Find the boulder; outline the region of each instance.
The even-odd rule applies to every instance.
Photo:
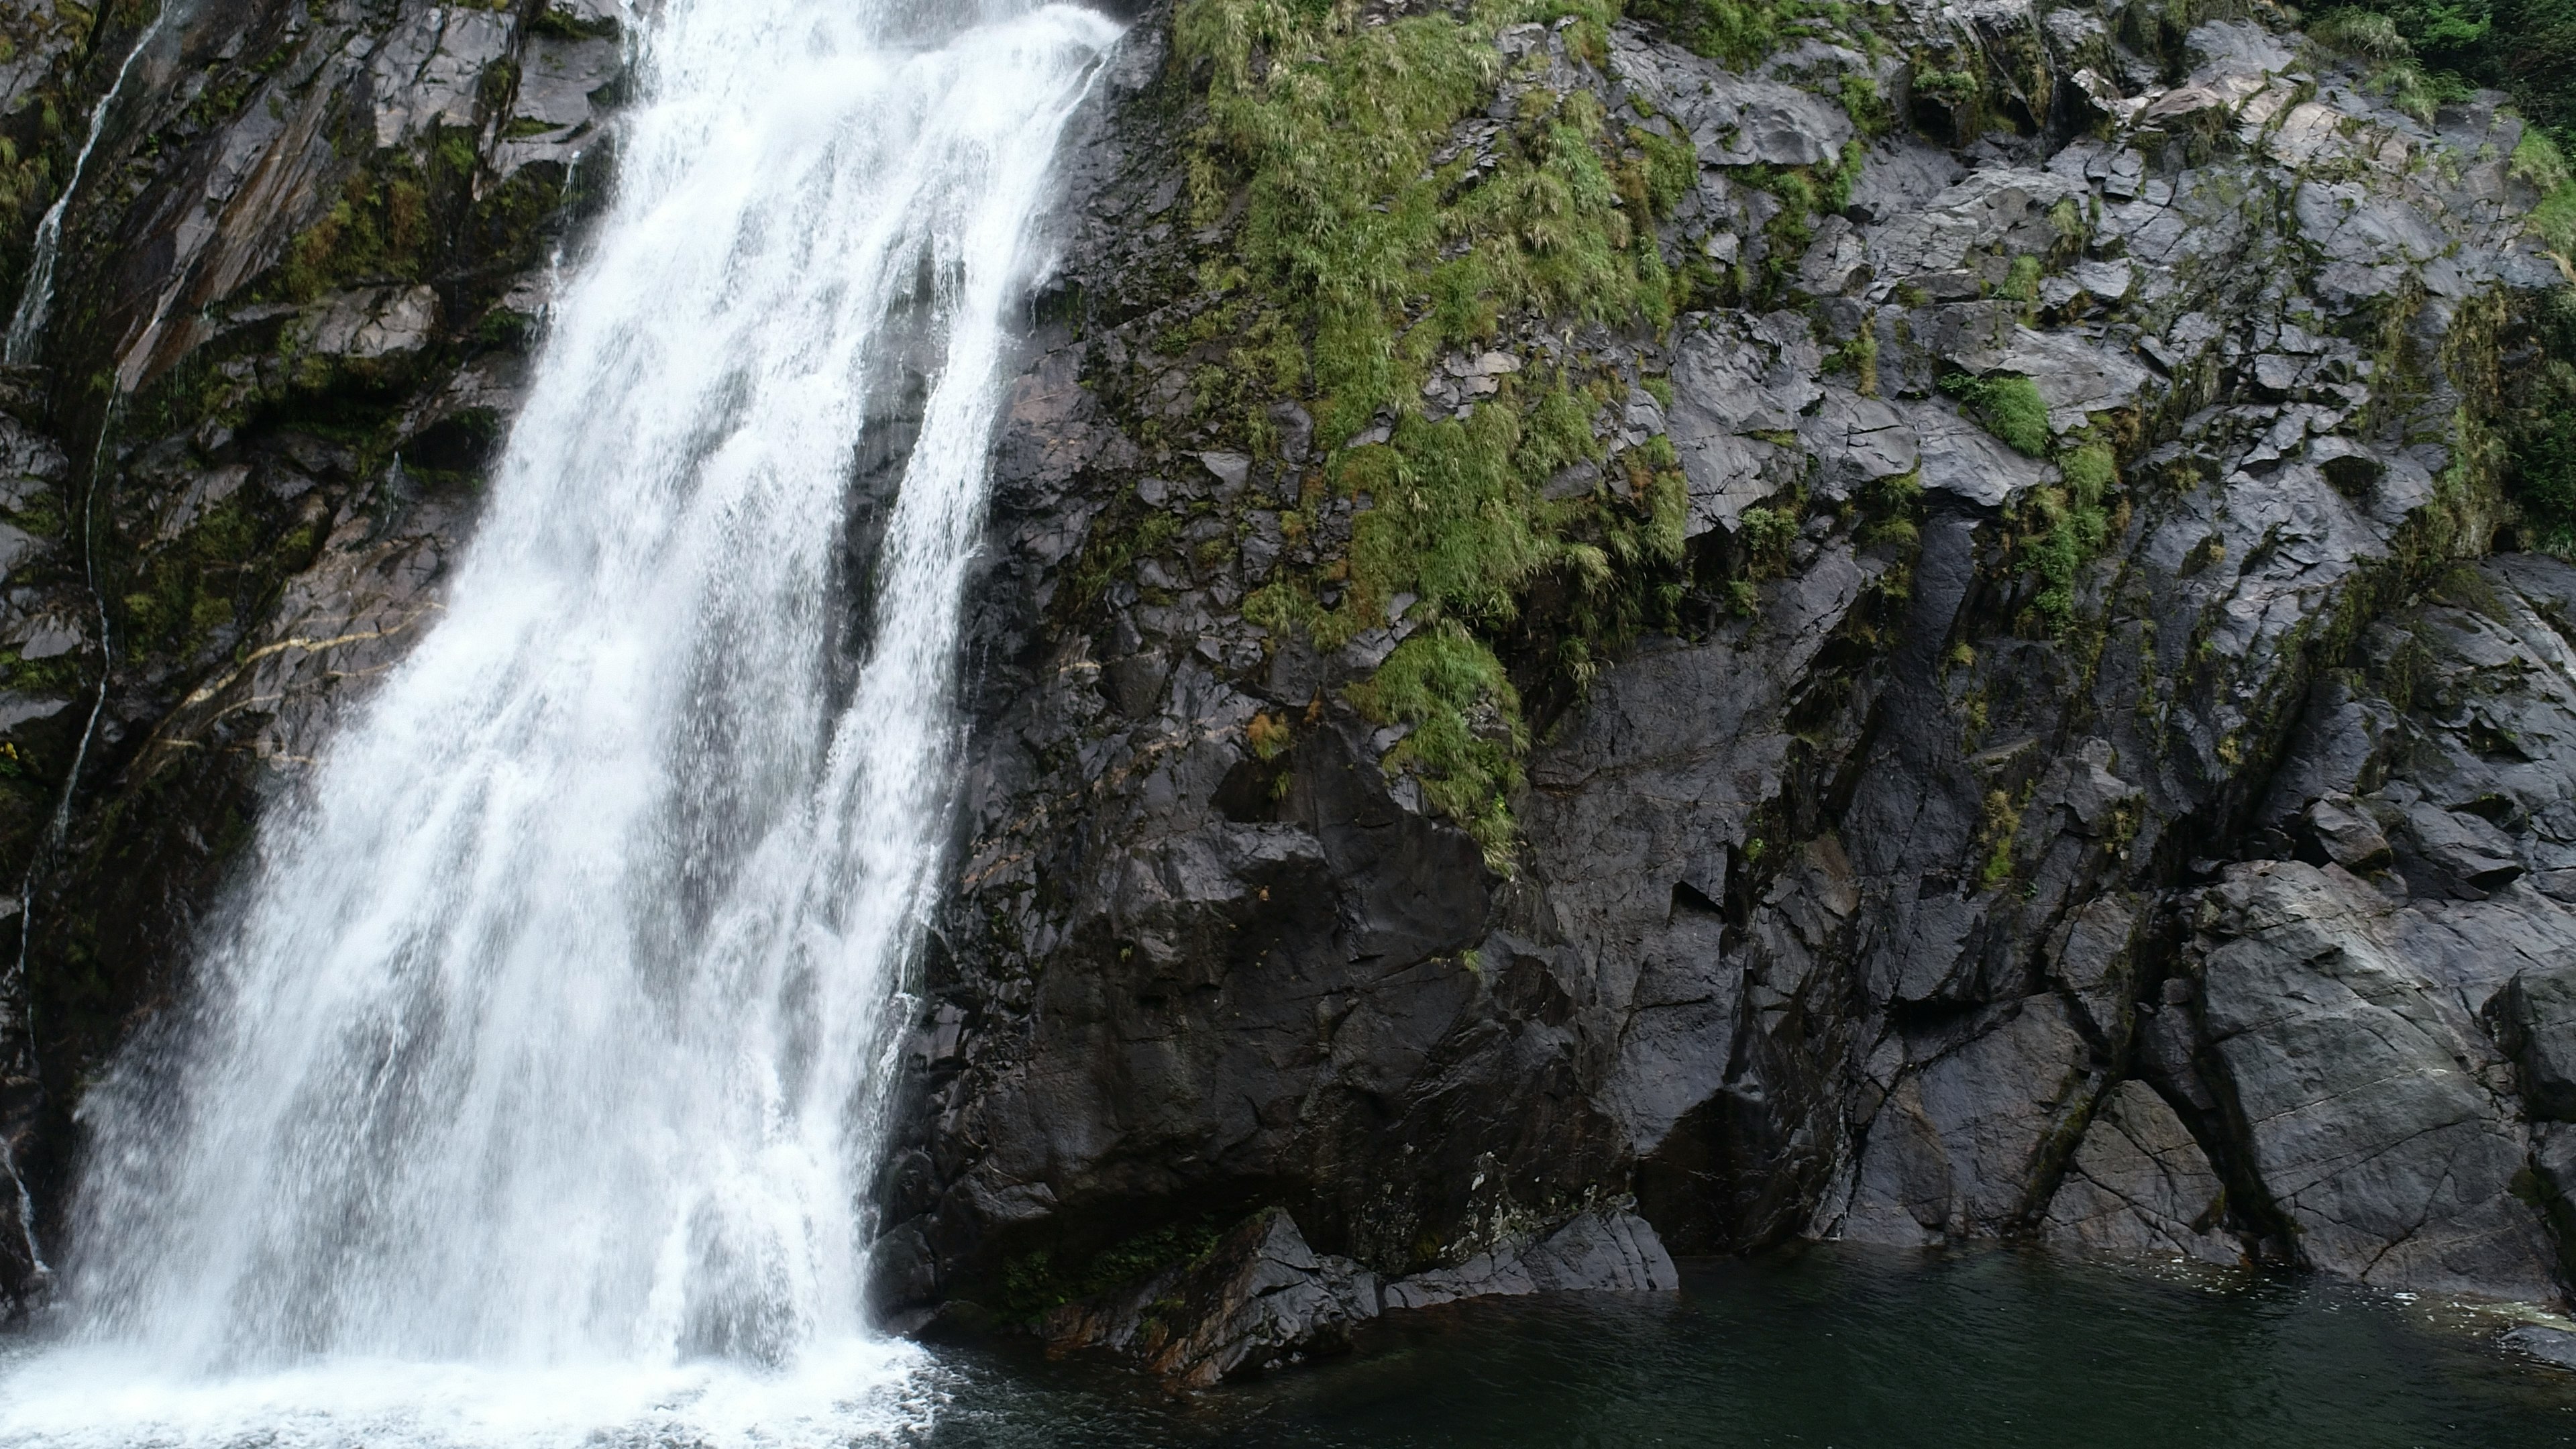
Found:
[[[2517,1064],[2522,1092],[2533,1115],[2559,1121],[2576,1121],[2576,961],[2565,961],[2552,968],[2535,968],[2516,973],[2487,1007],[2499,1043]]]
[[[2576,1333],[2542,1325],[2526,1324],[2507,1330],[2498,1341],[2504,1347],[2561,1368],[2576,1370]]]
[[[1387,1283],[1383,1297],[1388,1308],[1419,1308],[1480,1296],[1513,1296],[1544,1292],[1665,1292],[1680,1288],[1677,1270],[1652,1226],[1629,1210],[1604,1213],[1586,1211],[1537,1241],[1479,1252],[1455,1267],[1431,1270]]]
[[[2376,1285],[2538,1300],[2556,1292],[2551,1253],[2532,1212],[2515,1195],[2529,1152],[2518,1114],[2467,1067],[2480,1055],[2474,1027],[2458,1004],[2388,939],[2388,901],[2337,867],[2265,861],[2233,867],[2204,900],[2205,926],[2197,948],[2204,1027],[2246,1129],[2254,1169],[2297,1234],[2298,1250],[2307,1262]]]
[[[1379,1280],[1347,1259],[1314,1254],[1286,1210],[1271,1207],[1229,1230],[1202,1258],[1165,1269],[1137,1283],[1049,1313],[1042,1329],[1053,1353],[1099,1346],[1134,1358],[1173,1387],[1205,1388],[1240,1372],[1276,1365],[1294,1356],[1347,1348],[1350,1329],[1380,1313]]]
[[[2224,1190],[2205,1154],[2171,1107],[2148,1085],[2131,1079],[2112,1087],[2098,1106],[2042,1224],[2043,1239],[2059,1246],[2116,1255],[2188,1258],[2219,1265],[2235,1265],[2242,1255],[2236,1242],[2214,1230],[2224,1215]]]

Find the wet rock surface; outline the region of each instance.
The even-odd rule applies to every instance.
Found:
[[[1308,1356],[1348,1350],[1352,1329],[1385,1311],[1425,1308],[1466,1298],[1557,1292],[1672,1292],[1680,1287],[1678,1272],[1649,1224],[1627,1211],[1584,1211],[1542,1237],[1506,1242],[1459,1265],[1388,1282],[1348,1258],[1314,1253],[1287,1211],[1274,1207],[1255,1213],[1197,1254],[1101,1294],[1052,1309],[1038,1327],[1053,1354],[1102,1349],[1131,1358],[1175,1389],[1205,1388],[1230,1377],[1284,1366]]]
[[[1056,1353],[1098,1347],[1130,1355],[1177,1387],[1204,1388],[1243,1370],[1274,1367],[1291,1357],[1348,1348],[1348,1330],[1380,1312],[1379,1286],[1374,1275],[1343,1258],[1316,1256],[1284,1210],[1270,1208],[1225,1234],[1200,1261],[1163,1270],[1114,1295],[1060,1308],[1048,1316],[1041,1330]]]
[[[2500,1340],[2503,1346],[2561,1368],[2576,1369],[2576,1333],[2535,1325],[2523,1325],[2507,1331]]]
[[[1388,1306],[1538,1285],[1501,1245],[1621,1192],[1674,1251],[1739,1250],[1805,1234],[1910,1244],[2025,1235],[2084,1251],[2299,1265],[2387,1286],[2551,1300],[2563,1290],[2553,1219],[2528,1187],[2563,1157],[2531,1123],[2559,1112],[2563,914],[2551,841],[2576,789],[2560,563],[2489,549],[2509,510],[2476,430],[2523,312],[2557,277],[2519,220],[2535,195],[2504,169],[2522,124],[2489,95],[2420,123],[2293,38],[2232,20],[2146,43],[1999,12],[1942,37],[2034,66],[2073,110],[1949,135],[1903,62],[1818,43],[1739,71],[1624,24],[1589,58],[1554,35],[1505,39],[1515,85],[1587,88],[1619,122],[1696,140],[1696,176],[1661,231],[1671,264],[1773,265],[1763,283],[1653,331],[1509,333],[1496,350],[1524,369],[1582,355],[1640,380],[1594,420],[1603,443],[1664,436],[1685,479],[1692,567],[1752,580],[1751,597],[1637,639],[1532,734],[1509,864],[1484,858],[1346,690],[1427,625],[1403,609],[1330,649],[1243,618],[1243,598],[1348,532],[1369,498],[1298,504],[1322,445],[1284,426],[1266,451],[1189,433],[1192,398],[1152,340],[1226,230],[1185,227],[1171,93],[1140,81],[1078,157],[1067,265],[1086,310],[1040,340],[1007,435],[956,893],[939,934],[884,1247],[906,1294],[974,1297],[1032,1249],[1074,1256],[1117,1240],[1122,1220],[1260,1200],[1290,1205],[1313,1243],[1381,1275]],[[2099,442],[2118,459],[2092,547],[2052,581],[2033,556]],[[1808,165],[1853,147],[1849,198],[1791,241],[1757,166]],[[1086,551],[1136,535],[1135,501],[1192,522],[1085,577]],[[1821,98],[1867,75],[1905,123],[1869,129]],[[2028,378],[2039,436],[2014,438],[1978,379]],[[1472,409],[1486,360],[1436,373],[1427,409]],[[1910,531],[1875,525],[1890,489],[1919,499]],[[1579,468],[1548,484],[1553,499],[1599,486]]]

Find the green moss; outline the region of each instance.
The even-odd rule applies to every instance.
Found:
[[[1677,284],[1662,262],[1652,224],[1687,195],[1698,173],[1691,145],[1643,126],[1611,128],[1595,96],[1529,87],[1487,156],[1430,164],[1444,137],[1488,105],[1505,67],[1494,37],[1509,24],[1573,17],[1572,47],[1598,46],[1618,8],[1608,0],[1496,0],[1369,25],[1350,7],[1296,0],[1187,0],[1174,19],[1179,57],[1206,78],[1206,122],[1193,139],[1189,182],[1194,223],[1235,232],[1199,269],[1209,306],[1158,344],[1192,356],[1199,423],[1266,448],[1268,403],[1284,394],[1304,399],[1327,448],[1384,423],[1386,441],[1337,453],[1317,483],[1356,505],[1348,553],[1265,585],[1244,601],[1244,617],[1275,633],[1303,629],[1328,648],[1386,622],[1389,605],[1408,593],[1426,626],[1352,696],[1416,731],[1389,764],[1419,774],[1428,793],[1503,863],[1513,835],[1507,802],[1529,734],[1494,647],[1509,636],[1552,687],[1582,687],[1602,654],[1672,602],[1688,500],[1668,445],[1604,458],[1591,424],[1626,384],[1530,357],[1461,417],[1425,417],[1422,388],[1440,357],[1496,347],[1504,319],[1593,320],[1628,329],[1662,329],[1673,315]],[[1627,483],[1563,502],[1544,497],[1550,477],[1575,464],[1604,465]],[[1128,561],[1114,542],[1078,576],[1078,604]],[[1523,599],[1543,587],[1551,599],[1545,620],[1523,620]],[[1294,543],[1311,520],[1312,498],[1281,521]],[[1497,722],[1469,736],[1454,727],[1471,707]]]
[[[1073,588],[1078,604],[1085,607],[1100,597],[1110,585],[1127,574],[1137,562],[1161,552],[1177,534],[1183,520],[1177,514],[1156,510],[1143,510],[1132,502],[1093,528],[1088,535],[1085,551],[1073,574]]]
[[[349,284],[412,281],[423,275],[425,250],[431,233],[429,191],[416,165],[398,160],[382,173],[363,169],[350,177],[330,212],[294,239],[269,291],[281,299],[302,303]]]
[[[1526,414],[1509,404],[1483,407],[1464,420],[1401,419],[1390,447],[1360,450],[1342,470],[1345,486],[1369,492],[1377,505],[1357,516],[1351,555],[1352,607],[1359,622],[1379,617],[1396,592],[1411,592],[1449,613],[1495,622],[1512,617],[1517,593],[1538,571],[1557,562],[1564,540],[1536,492],[1556,470],[1596,456],[1587,407],[1568,390],[1548,388]]]
[[[1485,0],[1466,21],[1435,14],[1366,27],[1341,10],[1269,0],[1191,0],[1175,18],[1181,58],[1209,68],[1208,125],[1197,135],[1191,167],[1194,212],[1202,226],[1219,222],[1238,193],[1245,205],[1233,257],[1240,278],[1207,278],[1252,293],[1252,314],[1281,314],[1273,335],[1304,339],[1302,370],[1263,357],[1263,375],[1300,370],[1318,398],[1318,433],[1335,444],[1418,393],[1424,366],[1443,349],[1487,340],[1499,315],[1526,310],[1604,319],[1668,315],[1670,287],[1650,234],[1635,226],[1613,171],[1621,164],[1588,92],[1556,100],[1539,90],[1499,144],[1496,168],[1460,194],[1470,157],[1433,171],[1428,158],[1450,128],[1486,103],[1503,65],[1492,36],[1508,23],[1571,14],[1607,21],[1607,5]],[[1641,148],[1633,186],[1649,203],[1680,196],[1687,164],[1666,144]],[[1296,57],[1257,73],[1256,56]]]
[[[1412,726],[1411,732],[1385,758],[1389,770],[1408,769],[1420,780],[1423,792],[1474,835],[1494,870],[1508,871],[1517,834],[1508,803],[1523,781],[1519,762],[1529,743],[1517,693],[1493,651],[1453,620],[1414,634],[1397,648],[1371,679],[1348,689],[1352,704],[1374,722]]]
[[[1126,1238],[1075,1263],[1059,1264],[1053,1251],[1040,1249],[1013,1258],[1003,1266],[998,1313],[1007,1321],[1032,1327],[1056,1307],[1135,1282],[1171,1266],[1198,1262],[1216,1246],[1223,1234],[1215,1219],[1166,1225]]]
[[[605,16],[591,17],[565,6],[549,4],[538,10],[529,22],[529,29],[535,34],[568,39],[612,38],[617,35],[619,26],[614,18]]]
[[[147,556],[120,601],[123,615],[121,632],[130,651],[186,660],[201,651],[214,631],[235,620],[242,584],[291,561],[279,558],[244,499],[237,496],[212,509],[175,542]]]

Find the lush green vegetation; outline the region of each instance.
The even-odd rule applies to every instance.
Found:
[[[2320,12],[2309,24],[2311,38],[2363,60],[2403,106],[2423,109],[2464,95],[2473,86],[2493,86],[2511,91],[2525,115],[2559,131],[2576,124],[2576,0],[2363,0],[2357,4]]]
[[[1384,623],[1407,595],[1418,629],[1351,698],[1369,716],[1412,728],[1387,763],[1406,769],[1507,868],[1515,836],[1508,807],[1529,733],[1504,655],[1579,686],[1603,650],[1676,603],[1686,501],[1675,457],[1661,443],[1605,457],[1594,420],[1624,403],[1630,383],[1611,362],[1539,351],[1514,334],[1535,321],[1657,331],[1672,321],[1676,284],[1659,255],[1652,223],[1688,192],[1698,167],[1688,140],[1611,124],[1593,95],[1524,84],[1498,133],[1433,164],[1443,144],[1513,81],[1496,39],[1507,25],[1572,18],[1568,41],[1577,54],[1602,58],[1616,0],[1477,0],[1462,17],[1440,12],[1372,26],[1327,0],[1189,0],[1175,18],[1179,56],[1206,78],[1206,120],[1193,145],[1191,204],[1202,228],[1239,214],[1239,231],[1197,279],[1215,303],[1164,340],[1173,352],[1224,352],[1192,377],[1205,420],[1261,452],[1276,441],[1267,406],[1281,396],[1303,399],[1332,458],[1280,523],[1291,542],[1310,537],[1338,498],[1356,509],[1347,553],[1274,580],[1246,601],[1245,616],[1275,631],[1302,630],[1327,648]],[[1433,417],[1421,399],[1442,357],[1504,353],[1459,416]],[[1579,467],[1603,470],[1604,486],[1551,501],[1549,481]],[[1549,595],[1543,621],[1523,605],[1538,591]],[[1344,446],[1374,427],[1384,440]]]
[[[2309,33],[2320,42],[2360,60],[2397,105],[2425,118],[2442,102],[2464,96],[2473,86],[2496,86],[2511,93],[2519,110],[2535,123],[2510,158],[2512,173],[2542,196],[2531,223],[2545,245],[2563,259],[2576,259],[2576,173],[2565,162],[2561,149],[2576,128],[2576,0],[2365,0],[2316,17]],[[2576,301],[2563,292],[2536,319],[2543,364],[2520,377],[2505,434],[2510,495],[2521,514],[2525,544],[2563,553],[2576,552],[2576,325]]]
[[[1755,63],[1803,31],[1800,22],[1842,7],[1803,0],[1631,0],[1627,11],[1638,19],[1660,23],[1676,38],[1697,52],[1741,66]]]

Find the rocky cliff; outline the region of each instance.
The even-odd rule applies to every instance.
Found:
[[[1200,4],[1140,24],[1129,84],[1077,160],[1064,255],[1000,451],[1007,489],[983,583],[974,771],[912,1069],[918,1106],[887,1178],[886,1299],[970,1297],[1010,1315],[1093,1289],[1182,1224],[1284,1205],[1315,1244],[1389,1278],[1457,1265],[1595,1207],[1633,1204],[1676,1251],[1738,1251],[1804,1235],[1923,1245],[1985,1237],[2312,1268],[2392,1286],[2554,1299],[2565,1196],[2546,1000],[2576,970],[2569,568],[2539,553],[2515,460],[2552,426],[2562,272],[2528,217],[2566,178],[2553,149],[2488,91],[2437,106],[2269,9],[1952,5],[1775,13],[1692,6]]]
[[[2575,396],[2563,161],[2491,91],[2435,95],[2348,24],[2320,43],[2262,4],[1739,6],[1715,0],[1192,0],[1144,9],[1067,167],[1058,263],[1033,307],[973,609],[970,768],[884,1183],[877,1296],[891,1314],[952,1302],[1162,1354],[1214,1330],[1139,1327],[1166,1290],[1194,1301],[1297,1282],[1331,1320],[1509,1281],[1571,1238],[1716,1253],[1818,1235],[1917,1245],[1985,1237],[2311,1268],[2396,1287],[2555,1299],[2576,1220],[2576,571],[2538,548],[2566,540],[2538,487]],[[601,175],[624,55],[609,7],[170,2],[167,17],[0,5],[9,262],[23,261],[129,55],[65,225],[53,326],[7,393],[0,866],[24,876],[5,1121],[41,1245],[55,1229],[83,1082],[179,988],[186,937],[301,760],[433,610],[589,177]],[[876,512],[917,420],[890,387],[855,475],[849,587],[863,599]],[[1185,1365],[1203,1375],[1299,1341],[1271,1317]]]

